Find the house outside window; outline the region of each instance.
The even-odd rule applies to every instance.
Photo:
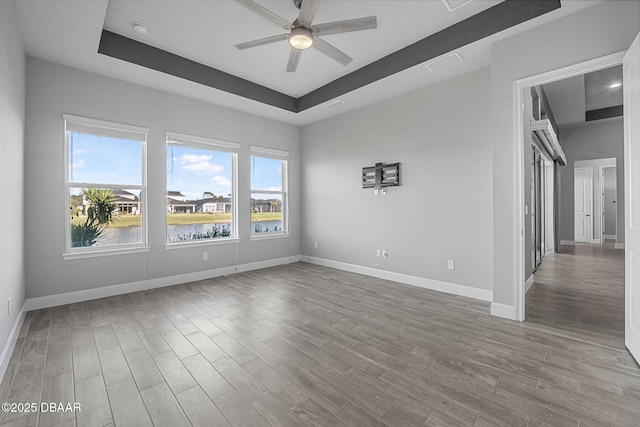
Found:
[[[65,259],[71,258],[147,250],[146,211],[146,144],[148,129],[134,126],[64,114],[63,118],[65,126],[65,159],[66,173],[65,188],[68,217],[66,224],[66,246]]]
[[[250,203],[251,211],[251,238],[256,238],[288,234],[288,200],[287,196],[288,178],[287,171],[288,153],[284,151],[254,146],[250,147],[251,155],[251,199]]]
[[[166,204],[167,232],[167,244],[172,246],[217,241],[233,241],[237,239],[236,178],[238,144],[171,132],[167,132],[166,160],[167,158]]]

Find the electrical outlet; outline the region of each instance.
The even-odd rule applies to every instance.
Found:
[[[314,242],[314,246],[316,250],[318,247],[318,242]]]
[[[388,253],[387,250],[382,250],[382,256],[383,258],[387,258],[388,257]]]
[[[8,298],[7,303],[7,314],[10,315],[11,315],[11,300],[12,299]]]
[[[448,260],[447,265],[449,270],[454,270],[455,268],[455,261],[453,260]]]
[[[379,257],[381,256],[381,251],[382,250],[378,249],[376,251],[376,256]]]
[[[202,259],[204,260],[208,260],[208,252],[203,252],[202,255]]]

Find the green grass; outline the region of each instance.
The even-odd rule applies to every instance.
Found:
[[[188,224],[194,224],[229,223],[231,220],[231,213],[217,214],[210,214],[196,213],[194,214],[167,214],[167,221],[168,225]],[[128,227],[141,225],[141,216],[137,215],[125,215],[117,217],[117,221],[108,227]],[[264,213],[251,213],[251,222],[274,221],[282,220],[282,213],[278,212],[268,212]],[[86,216],[76,216],[70,221],[73,223],[84,223],[86,220]]]

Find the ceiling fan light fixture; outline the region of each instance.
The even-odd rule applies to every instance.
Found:
[[[288,41],[291,46],[296,49],[301,50],[305,50],[309,48],[313,45],[313,39],[311,31],[309,29],[302,27],[298,27],[291,30]]]

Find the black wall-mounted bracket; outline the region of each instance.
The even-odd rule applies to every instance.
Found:
[[[374,188],[376,192],[382,188],[400,185],[400,178],[399,167],[400,163],[386,164],[380,163],[376,163],[375,166],[369,167],[364,167],[362,171],[362,188]]]

